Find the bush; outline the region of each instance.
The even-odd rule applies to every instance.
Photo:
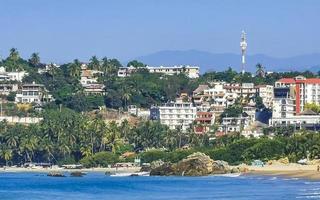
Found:
[[[261,139],[260,141],[251,147],[245,150],[243,156],[245,159],[245,160],[249,161],[257,159],[265,160],[276,159],[284,155],[285,149],[285,144],[279,141],[270,139]]]
[[[160,150],[151,150],[144,152],[140,154],[141,158],[141,161],[144,163],[150,163],[157,160],[166,160],[167,154],[167,152]]]
[[[180,149],[173,151],[169,153],[167,153],[167,157],[166,157],[165,161],[168,161],[174,163],[178,162],[183,159],[195,152],[196,151],[192,149],[188,150],[178,150]]]
[[[119,160],[118,156],[110,152],[107,152],[103,151],[105,152],[100,152],[93,155],[94,156],[86,157],[80,160],[80,162],[83,166],[88,168],[91,167],[108,167],[108,165],[116,164],[115,163]]]

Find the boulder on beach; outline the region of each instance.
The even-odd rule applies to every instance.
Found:
[[[151,167],[150,175],[153,176],[163,176],[176,175],[176,171],[173,164],[169,162],[164,162],[160,165],[156,165],[152,166]]]
[[[277,160],[269,160],[267,163],[267,165],[285,165],[289,164],[289,160],[288,157],[284,157],[286,158],[281,158]]]
[[[232,167],[230,173],[245,173],[249,171],[249,169],[247,165],[243,163],[239,165],[238,166]]]
[[[176,168],[176,173],[177,175],[188,176],[202,176],[210,174],[213,172],[213,165],[214,161],[208,156],[203,153],[198,152],[190,155],[186,158],[177,163]]]
[[[219,174],[232,172],[227,162],[218,160],[216,161],[213,160],[208,156],[203,153],[197,152],[188,156],[184,159],[178,162],[173,164],[169,162],[158,161],[151,163],[151,170],[150,175],[169,176],[169,175],[186,176],[204,176],[212,174]]]

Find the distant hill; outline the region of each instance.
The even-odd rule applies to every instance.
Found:
[[[146,64],[151,65],[197,65],[201,67],[201,71],[202,73],[210,71],[220,71],[226,69],[230,66],[236,70],[240,71],[241,61],[241,56],[237,54],[229,53],[222,53],[216,54],[208,52],[195,50],[189,50],[185,51],[161,51],[148,55],[138,57],[133,59],[141,61]],[[263,54],[247,55],[247,64],[246,71],[255,72],[255,65],[260,62],[269,71],[287,71],[296,70],[300,71],[311,70],[315,72],[320,70],[320,53],[316,53],[284,58],[279,58],[271,57]]]

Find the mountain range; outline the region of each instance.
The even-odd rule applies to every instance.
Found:
[[[164,66],[181,65],[195,65],[200,66],[201,73],[212,71],[221,71],[231,67],[236,70],[240,72],[241,64],[241,54],[225,53],[212,53],[204,51],[193,50],[179,51],[165,50],[167,51],[161,51],[151,54],[134,58],[148,65],[154,66],[158,66],[162,65]],[[309,70],[315,72],[320,71],[320,53],[315,53],[311,54],[306,54],[297,56],[282,58],[278,58],[269,56],[262,54],[246,55],[246,71],[254,72],[256,68],[255,67],[257,63],[261,63],[265,67],[267,71],[302,71]]]

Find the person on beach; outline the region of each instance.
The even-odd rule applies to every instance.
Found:
[[[320,170],[320,166],[318,164],[317,168],[317,172],[319,172]]]

